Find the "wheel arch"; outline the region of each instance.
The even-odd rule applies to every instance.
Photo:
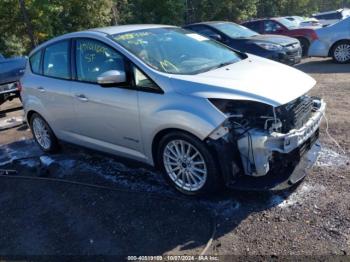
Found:
[[[162,138],[167,135],[173,132],[180,132],[185,133],[189,135],[193,136],[200,140],[201,140],[198,136],[186,130],[178,128],[165,128],[165,129],[158,131],[154,137],[152,143],[152,156],[153,162],[155,167],[158,168],[158,162],[156,161],[157,157],[157,151],[159,147],[159,144]]]
[[[309,38],[305,36],[301,35],[297,36],[292,36],[295,38],[299,40],[301,40],[299,39],[306,40],[310,45],[311,43],[311,42]]]
[[[35,113],[40,115],[42,118],[41,114],[34,110],[29,110],[26,115],[26,119],[28,124],[30,124],[30,120],[31,118]]]

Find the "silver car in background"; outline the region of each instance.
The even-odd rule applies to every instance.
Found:
[[[323,28],[316,30],[316,32],[318,39],[314,41],[311,45],[309,49],[309,56],[320,57],[332,57],[335,62],[340,63],[350,63],[350,17],[333,25]]]
[[[265,190],[287,181],[289,186],[298,182],[303,176],[291,179],[289,175],[284,180],[281,168],[299,165],[307,152],[311,149],[318,137],[318,130],[326,104],[320,99],[305,95],[316,84],[312,78],[294,68],[251,55],[237,52],[217,42],[190,31],[171,26],[149,25],[131,25],[95,29],[64,35],[49,41],[36,48],[30,55],[29,64],[21,81],[23,87],[22,96],[27,120],[38,144],[45,152],[52,152],[58,149],[58,139],[86,147],[144,162],[160,169],[170,183],[182,193],[194,195],[212,192],[222,184],[229,186],[253,186],[257,181],[261,181]],[[274,176],[273,169],[279,170]],[[267,186],[266,181],[270,179],[271,183]]]

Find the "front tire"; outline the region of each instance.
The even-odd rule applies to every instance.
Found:
[[[220,187],[220,181],[219,170],[216,163],[211,153],[205,143],[204,143],[197,138],[189,134],[181,132],[173,132],[164,136],[159,143],[158,154],[157,153],[158,164],[167,181],[179,191],[184,194],[189,195],[202,195],[214,192]]]
[[[35,113],[31,116],[30,121],[30,126],[35,140],[39,146],[44,152],[49,153],[53,153],[57,151],[58,149],[58,142],[56,137],[48,124],[39,114]]]
[[[332,48],[332,52],[331,52],[334,62],[341,64],[349,63],[350,61],[350,41],[340,41]]]

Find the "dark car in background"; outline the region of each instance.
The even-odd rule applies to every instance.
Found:
[[[300,44],[297,39],[284,36],[268,35],[262,35],[243,26],[230,22],[222,22],[205,22],[187,25],[183,27],[221,42],[234,49],[242,52],[249,53],[266,58],[270,59],[290,65],[293,65],[300,62],[302,53]]]
[[[5,58],[4,56],[0,54],[0,105],[4,103],[5,101],[10,100],[14,98],[19,97],[20,86],[18,81],[23,74],[26,66],[27,59],[24,57]]]
[[[296,38],[299,40],[302,47],[304,57],[308,54],[308,50],[312,42],[317,39],[317,35],[314,29],[310,28],[301,28],[297,26],[291,21],[285,18],[279,17],[281,18],[275,18],[259,19],[246,22],[242,23],[242,25],[251,29],[252,30],[257,32],[261,34],[275,34],[288,36]]]

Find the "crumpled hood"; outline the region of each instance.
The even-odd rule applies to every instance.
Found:
[[[316,81],[305,73],[293,68],[273,61],[249,54],[248,58],[234,64],[196,75],[172,75],[171,80],[172,86],[176,92],[187,95],[191,95],[206,98],[214,98],[257,101],[275,106],[283,105],[305,94],[316,85]]]

